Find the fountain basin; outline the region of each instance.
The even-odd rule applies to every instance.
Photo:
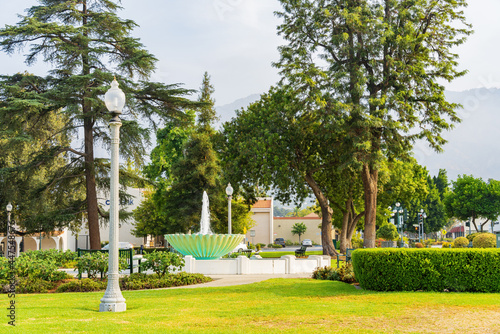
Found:
[[[164,236],[170,244],[179,252],[184,255],[191,255],[198,260],[212,260],[217,259],[227,254],[233,250],[242,242],[244,235],[238,234],[204,234],[206,235],[198,234],[169,234]]]

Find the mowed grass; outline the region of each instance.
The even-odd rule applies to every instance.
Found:
[[[163,333],[432,333],[500,333],[500,294],[436,293],[380,293],[358,290],[353,286],[339,282],[304,279],[272,279],[259,283],[229,287],[132,291],[122,292],[127,301],[127,311],[122,313],[99,313],[98,309],[103,292],[29,295],[16,296],[17,314],[17,325],[14,329],[7,325],[7,316],[2,316],[1,333]],[[0,298],[0,307],[5,314],[8,303],[7,296],[3,294]]]

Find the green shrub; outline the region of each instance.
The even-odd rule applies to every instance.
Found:
[[[346,283],[354,283],[356,282],[355,275],[352,264],[351,263],[347,263],[347,264],[337,269],[338,277],[339,275],[339,280]]]
[[[107,286],[107,280],[99,281],[94,280],[87,278],[79,280],[73,280],[69,282],[63,284],[59,286],[55,291],[59,293],[70,292],[89,292],[96,291],[105,290]]]
[[[446,289],[450,291],[485,292],[500,292],[500,250],[496,249],[396,249],[384,248],[382,249],[361,249],[353,252],[352,259],[356,278],[362,287],[369,290],[386,291],[414,291],[418,290],[433,291],[442,291]]]
[[[17,281],[16,288],[16,293],[46,293],[50,290],[55,289],[55,283],[53,282],[43,280],[39,278],[34,278],[22,277]]]
[[[387,223],[379,227],[379,228],[376,233],[377,238],[381,238],[388,241],[393,241],[399,238],[399,234],[398,233],[397,228],[394,224]]]
[[[22,278],[39,279],[47,281],[56,281],[61,280],[67,278],[67,274],[65,272],[59,271],[55,261],[52,257],[40,258],[29,256],[24,256],[20,255],[15,261],[15,272],[17,277]]]
[[[65,252],[53,249],[49,249],[47,250],[39,250],[35,251],[29,250],[20,254],[20,257],[27,258],[34,260],[45,261],[50,261],[55,263],[57,267],[62,267],[67,263],[75,261],[77,257],[77,253],[69,250],[65,251]]]
[[[477,236],[473,239],[473,247],[476,248],[496,248],[496,235],[491,233],[484,233]]]
[[[454,248],[463,248],[468,246],[469,242],[469,240],[465,237],[459,237],[454,240],[453,245]]]
[[[443,248],[451,248],[451,243],[447,242],[443,242],[442,245]]]
[[[255,247],[255,248],[258,253],[261,249],[261,244],[256,244]]]
[[[106,274],[108,270],[109,260],[109,254],[106,252],[93,252],[91,253],[86,253],[78,258],[75,268],[81,274],[87,273],[87,278],[96,278],[99,273],[102,278]],[[119,270],[125,270],[128,266],[127,261],[128,260],[122,257],[119,257]]]
[[[9,280],[11,276],[11,271],[9,261],[10,260],[5,257],[0,257],[0,280]]]
[[[260,248],[262,248],[266,247],[266,244],[262,243],[258,243],[255,245],[260,245]]]
[[[472,242],[474,239],[476,237],[484,233],[485,232],[476,232],[471,234],[470,234],[466,236],[467,239]]]
[[[329,266],[321,267],[316,268],[313,272],[312,277],[313,279],[341,281],[347,283],[355,283],[355,278],[352,266],[351,264],[346,264],[348,265],[342,266],[338,269]]]
[[[295,244],[290,240],[285,240],[285,245],[288,246],[292,246]]]
[[[353,235],[353,236],[351,240],[351,244],[353,248],[363,248],[363,247],[364,240],[357,235],[358,234]],[[340,241],[339,244],[338,242],[339,246],[340,246]]]
[[[336,270],[330,266],[327,266],[323,267],[319,267],[314,270],[312,274],[312,278],[314,279],[325,280],[329,280],[329,276],[330,278]]]
[[[133,290],[146,289],[165,288],[175,286],[182,286],[203,283],[212,281],[212,279],[201,274],[190,274],[183,272],[175,274],[167,274],[163,276],[159,276],[156,274],[149,275],[142,273],[135,273],[120,279],[120,285],[122,290]]]
[[[271,247],[276,249],[281,248],[283,248],[282,245],[278,244],[271,244]]]
[[[141,263],[141,270],[147,271],[148,269],[152,269],[157,275],[162,276],[168,273],[172,270],[181,270],[185,263],[183,258],[179,255],[174,253],[168,252],[152,252],[144,255],[144,259],[148,260]]]

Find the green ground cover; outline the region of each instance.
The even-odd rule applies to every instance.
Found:
[[[339,282],[307,279],[273,279],[264,282],[230,287],[128,291],[122,292],[127,301],[127,311],[123,313],[101,313],[97,311],[104,292],[27,295],[16,295],[16,307],[17,325],[14,329],[7,325],[6,316],[0,325],[0,333],[109,333],[113,332],[134,333],[296,333],[300,332],[329,333],[477,333],[497,333],[500,326],[500,294],[440,293],[407,292],[403,293],[380,293],[358,290],[354,286]],[[0,305],[8,305],[7,295],[1,295]]]

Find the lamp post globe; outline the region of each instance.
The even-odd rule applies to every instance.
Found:
[[[111,160],[110,193],[109,250],[108,282],[106,290],[99,307],[100,312],[121,312],[126,310],[126,304],[121,292],[119,284],[119,256],[118,252],[119,236],[119,132],[122,124],[119,117],[125,104],[125,95],[122,90],[118,87],[119,85],[115,78],[111,84],[111,88],[106,93],[104,99],[105,104],[112,116],[109,124],[111,132]]]

